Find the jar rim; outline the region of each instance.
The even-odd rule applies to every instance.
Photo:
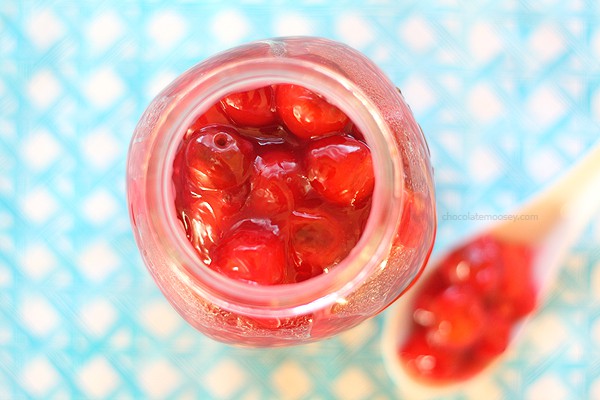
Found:
[[[211,302],[230,311],[258,317],[286,317],[308,313],[341,300],[385,261],[401,216],[404,184],[401,157],[394,149],[392,133],[377,108],[357,85],[337,71],[309,60],[290,58],[259,58],[248,60],[230,59],[208,73],[189,77],[196,72],[194,68],[185,73],[169,87],[185,81],[185,87],[173,97],[164,117],[158,121],[159,140],[148,166],[153,165],[160,184],[146,188],[156,201],[152,217],[155,226],[161,225],[164,235],[159,235],[164,245],[171,249],[180,260],[172,265],[175,273],[199,295]],[[322,95],[348,115],[361,130],[372,152],[375,183],[371,210],[361,237],[348,256],[328,272],[301,282],[276,285],[255,285],[229,278],[203,264],[186,236],[174,210],[174,196],[172,188],[172,167],[175,154],[184,132],[196,116],[205,111],[228,93],[279,83],[299,84]],[[390,208],[393,203],[400,204]]]

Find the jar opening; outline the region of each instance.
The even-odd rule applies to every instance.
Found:
[[[332,69],[306,60],[286,58],[272,58],[226,63],[208,74],[197,77],[175,101],[167,117],[169,133],[163,135],[165,142],[156,147],[156,172],[161,183],[156,190],[156,219],[164,228],[164,239],[182,262],[177,271],[180,276],[185,276],[192,289],[219,307],[253,316],[286,317],[308,313],[318,308],[340,301],[376,269],[383,266],[400,218],[403,187],[403,175],[401,157],[394,149],[392,135],[385,121],[366,95],[351,81]],[[196,117],[202,114],[225,95],[274,84],[298,84],[321,95],[349,116],[363,134],[372,154],[375,182],[371,210],[361,237],[346,257],[328,272],[301,282],[276,285],[254,285],[226,277],[205,265],[188,239],[176,215],[172,177],[175,154],[186,131]],[[214,137],[215,146],[227,146],[227,137]]]

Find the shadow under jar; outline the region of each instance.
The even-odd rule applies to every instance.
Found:
[[[342,332],[379,313],[393,302],[417,279],[431,252],[435,235],[435,212],[432,173],[426,141],[402,95],[378,67],[363,55],[343,44],[321,38],[289,37],[255,42],[226,51],[198,64],[180,76],[151,102],[136,127],[128,155],[127,190],[131,220],[136,241],[145,264],[167,299],[187,322],[209,337],[231,344],[260,347],[293,345],[323,339]],[[216,106],[224,108],[222,100],[229,95],[267,87],[274,89],[288,85],[304,88],[341,111],[350,121],[341,132],[325,134],[358,137],[370,150],[374,180],[360,234],[343,258],[315,273],[290,279],[279,278],[269,283],[234,278],[216,268],[211,246],[227,246],[233,238],[226,230],[243,224],[212,213],[210,217],[230,225],[222,231],[209,231],[210,240],[192,240],[189,222],[181,211],[180,154],[197,120]],[[290,214],[301,216],[307,201],[320,211],[323,202],[299,199],[290,203]],[[319,139],[309,135],[290,144],[299,151]],[[243,132],[259,153],[270,144],[269,140],[252,142],[252,133]],[[244,205],[249,201],[252,182],[237,191]],[[245,224],[261,224],[265,216],[246,215]],[[287,129],[274,104],[277,132]],[[275,234],[290,231],[278,221],[271,221]],[[293,252],[286,243],[280,259],[290,259]],[[213,142],[225,147],[226,138],[221,134]],[[252,162],[252,167],[260,170],[260,153]],[[226,198],[218,189],[211,189],[215,198]],[[240,235],[252,241],[258,240],[255,234]],[[264,253],[269,260],[278,252],[268,250]],[[234,122],[220,130],[227,132],[236,126]],[[341,172],[353,177],[353,167]],[[211,225],[201,217],[194,223]],[[273,134],[277,143],[285,134]],[[304,159],[297,162],[303,166],[308,162]],[[192,196],[203,197],[192,189]]]

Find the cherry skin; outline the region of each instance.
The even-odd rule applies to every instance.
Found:
[[[247,91],[229,94],[220,101],[225,112],[234,123],[240,126],[258,127],[262,127],[275,124],[277,121],[277,114],[275,110],[273,89],[269,86]]]
[[[271,216],[288,213],[293,210],[296,202],[301,202],[310,186],[306,178],[301,166],[294,153],[284,150],[271,150],[263,153],[255,159],[253,176],[251,178],[251,191],[246,204],[247,208],[260,215]]]
[[[289,219],[291,248],[297,271],[296,280],[301,281],[318,275],[326,271],[344,258],[349,253],[345,231],[339,221],[321,208],[313,208],[311,209],[300,209],[293,212]]]
[[[440,270],[447,280],[449,284],[466,284],[476,290],[485,301],[489,301],[497,296],[501,286],[502,278],[504,274],[502,260],[498,255],[502,250],[497,240],[487,236],[482,236],[451,254],[447,258],[440,267]]]
[[[533,255],[531,249],[523,246],[505,246],[502,253],[503,272],[500,287],[501,296],[497,299],[497,307],[507,318],[515,320],[520,318],[528,314],[534,310],[536,303],[536,293],[535,286],[532,279],[532,261]]]
[[[255,161],[255,170],[260,174],[269,178],[279,179],[283,183],[289,187],[295,199],[299,200],[304,198],[309,190],[310,186],[301,162],[295,154],[291,151],[280,149],[274,149],[267,152],[263,152]]]
[[[249,177],[254,156],[254,151],[252,143],[241,137],[234,127],[223,125],[210,125],[193,133],[190,137],[186,147],[184,156],[189,178],[194,185],[201,189],[227,189],[244,183]]]
[[[296,85],[285,85],[276,86],[276,102],[277,110],[281,119],[288,129],[295,135],[301,138],[310,138],[322,136],[332,133],[340,132],[349,122],[348,117],[340,110],[315,93],[303,87]]]
[[[270,217],[288,213],[294,206],[294,202],[293,195],[289,187],[282,181],[275,177],[269,177],[261,174],[257,174],[251,178],[251,191],[246,202],[246,208],[254,214],[261,216]]]
[[[433,347],[429,344],[425,336],[422,332],[418,332],[409,337],[399,350],[399,356],[404,360],[407,370],[414,376],[419,379],[423,379],[435,383],[442,383],[453,380],[460,373],[462,365],[462,358],[453,353],[446,350]]]
[[[181,186],[177,194],[176,205],[188,239],[203,257],[204,261],[210,260],[209,254],[215,243],[220,239],[224,228],[232,217],[241,209],[248,195],[248,184],[219,192],[210,190],[199,190],[186,184]]]
[[[313,141],[308,147],[306,155],[307,174],[312,187],[321,195],[330,202],[346,206],[359,204],[372,195],[374,184],[374,173],[370,150],[365,144],[353,138],[340,135],[333,135]]]
[[[285,246],[276,226],[271,225],[268,221],[243,220],[229,231],[213,252],[214,256],[211,267],[231,278],[261,285],[272,285],[284,283],[286,266]]]
[[[230,125],[231,123],[219,103],[217,103],[209,108],[205,113],[196,118],[196,119],[188,129],[187,136],[209,125],[219,124],[224,125]]]
[[[189,201],[184,208],[180,211],[182,220],[188,239],[192,244],[203,256],[204,262],[210,259],[209,253],[213,246],[220,236],[222,231],[222,208],[216,207],[206,198],[196,198]]]
[[[512,324],[510,320],[506,318],[499,312],[491,310],[488,316],[490,323],[484,331],[484,333],[480,341],[477,345],[477,354],[484,364],[488,364],[492,359],[505,351],[509,343],[512,329]]]
[[[457,285],[448,288],[432,299],[427,310],[420,310],[430,312],[432,317],[426,333],[429,342],[436,347],[458,350],[467,348],[477,342],[482,336],[487,322],[483,305],[471,288],[465,285]]]
[[[433,325],[435,322],[434,316],[430,310],[430,307],[433,299],[441,295],[448,287],[445,281],[438,270],[432,272],[428,279],[422,282],[419,291],[416,295],[412,306],[413,312],[412,316],[415,327],[427,327]]]

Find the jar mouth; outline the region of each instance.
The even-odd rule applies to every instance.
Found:
[[[216,305],[230,311],[258,317],[289,317],[308,313],[339,301],[365,280],[378,268],[383,268],[401,215],[403,196],[403,176],[402,163],[393,141],[392,133],[377,108],[356,84],[335,70],[307,60],[288,58],[259,58],[251,60],[227,62],[207,74],[186,78],[185,87],[178,93],[166,115],[158,123],[158,130],[165,130],[157,137],[164,143],[157,143],[149,165],[155,165],[159,184],[148,190],[156,190],[150,197],[155,199],[152,216],[155,227],[159,227],[165,247],[174,252],[179,263],[170,265],[178,276],[196,293]],[[328,272],[301,282],[275,285],[257,285],[229,278],[202,263],[176,215],[172,177],[175,154],[186,130],[194,120],[228,93],[247,90],[273,84],[298,84],[322,95],[348,115],[361,131],[371,150],[375,179],[372,206],[363,232],[358,242],[344,259]],[[180,83],[178,78],[172,85]]]

